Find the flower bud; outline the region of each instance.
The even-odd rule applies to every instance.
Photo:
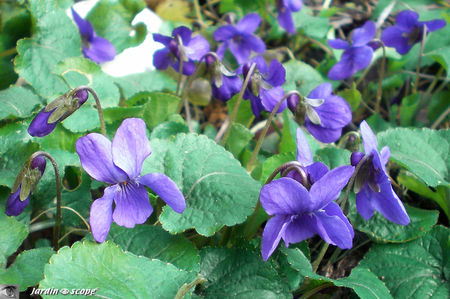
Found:
[[[14,183],[7,201],[5,212],[8,216],[16,216],[22,213],[24,209],[25,209],[29,202],[29,197],[38,182],[42,176],[45,170],[46,166],[46,162],[45,158],[41,156],[36,156],[31,162],[31,164],[28,160],[19,173]]]
[[[189,88],[188,93],[188,97],[190,102],[192,103],[200,106],[204,106],[208,105],[211,100],[212,92],[211,86],[208,80],[207,80],[203,78],[198,78],[194,80]]]
[[[353,152],[351,155],[351,164],[352,166],[356,166],[364,156],[365,155],[361,152]]]
[[[41,110],[31,122],[27,132],[32,136],[37,137],[43,137],[51,133],[55,128],[57,123],[68,117],[87,101],[89,95],[87,89],[81,89],[75,92],[72,90],[54,100]]]

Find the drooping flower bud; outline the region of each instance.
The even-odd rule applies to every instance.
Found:
[[[46,166],[46,159],[42,156],[36,156],[31,162],[27,161],[19,173],[14,183],[7,201],[5,212],[8,216],[16,216],[20,214],[25,209],[29,202],[29,197],[32,192],[42,176],[45,170]]]
[[[67,118],[87,101],[89,95],[87,89],[75,90],[75,89],[65,93],[50,103],[40,111],[32,121],[28,128],[28,132],[31,136],[38,137],[43,137],[51,133],[55,128],[57,123]]]
[[[232,98],[235,94],[239,93],[242,86],[242,82],[238,75],[234,72],[229,71],[220,60],[218,56],[214,53],[210,53],[205,56],[205,63],[207,70],[211,78],[212,92],[213,96],[218,99],[225,102]]]
[[[191,103],[201,106],[205,106],[209,104],[211,100],[212,93],[212,89],[210,84],[209,81],[203,78],[196,78],[192,83],[189,87],[189,88],[187,92],[188,98]]]

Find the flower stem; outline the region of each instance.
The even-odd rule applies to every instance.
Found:
[[[301,96],[299,92],[295,91],[291,91],[285,95],[280,99],[276,105],[272,110],[268,118],[265,126],[262,132],[259,137],[255,148],[250,159],[247,164],[246,168],[249,173],[253,170],[255,161],[262,145],[263,140],[271,124],[272,119],[277,112],[283,102],[284,101],[290,96],[294,94],[298,94],[301,99]]]
[[[101,127],[101,131],[104,136],[106,136],[106,129],[105,122],[103,114],[103,112],[100,101],[97,94],[96,93],[91,87],[85,86],[80,86],[76,88],[71,92],[75,93],[80,90],[86,89],[84,90],[86,90],[92,94],[95,100],[99,117],[99,119]]]
[[[316,272],[327,250],[329,246],[329,244],[325,242],[324,241],[321,249],[317,257],[312,264],[313,270],[313,272]]]
[[[35,158],[39,156],[43,156],[50,160],[55,172],[56,194],[57,199],[56,206],[56,220],[53,232],[53,247],[57,250],[59,249],[58,240],[60,232],[61,220],[62,216],[61,211],[61,204],[62,200],[61,193],[61,188],[60,173],[56,162],[52,156],[46,152],[42,151],[37,151],[31,155],[29,159],[30,163]]]
[[[174,298],[177,299],[181,299],[188,293],[191,288],[196,286],[196,285],[205,283],[207,280],[199,275],[195,280],[188,284],[183,284],[179,290]]]
[[[382,88],[382,84],[384,76],[385,71],[386,59],[386,51],[384,43],[380,40],[377,42],[382,46],[383,54],[380,68],[379,75],[379,80],[376,98],[375,112],[378,113],[379,113],[380,109],[380,105],[383,92]]]
[[[309,298],[318,292],[329,287],[333,286],[333,283],[329,282],[322,284],[315,288],[307,292],[300,297],[300,299],[305,299]]]
[[[244,81],[241,89],[238,95],[237,101],[235,105],[231,115],[229,119],[229,123],[223,138],[220,145],[224,146],[229,136],[233,122],[236,117],[238,110],[243,98],[243,95],[249,83],[249,81],[252,75],[254,70],[256,67],[256,63],[252,63],[252,64],[246,77]]]
[[[422,39],[420,46],[420,50],[419,54],[418,59],[416,70],[416,76],[412,94],[414,94],[417,92],[419,81],[420,66],[423,54],[426,37],[427,27],[425,26],[423,26],[423,30]]]
[[[349,196],[350,191],[353,187],[356,177],[359,171],[362,166],[366,161],[368,159],[368,155],[365,155],[358,163],[353,174],[350,179],[348,184],[346,190],[344,197],[341,203],[340,204],[341,209],[343,210],[345,206]]]

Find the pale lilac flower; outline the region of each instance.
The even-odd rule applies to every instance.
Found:
[[[256,67],[252,74],[248,85],[244,93],[243,98],[251,101],[251,106],[253,114],[258,118],[263,110],[270,112],[274,109],[277,104],[284,96],[284,92],[282,85],[285,81],[285,70],[281,63],[273,59],[268,67],[262,56],[258,56],[250,61],[243,65],[242,70],[245,79],[252,64],[256,62]],[[279,113],[283,111],[287,105],[284,100],[277,112]]]
[[[353,228],[343,213],[338,204],[333,201],[338,198],[341,191],[345,186],[353,173],[355,167],[349,166],[341,166],[330,171],[323,163],[318,162],[314,163],[310,149],[305,136],[299,128],[297,134],[297,159],[302,165],[303,170],[307,173],[307,183],[291,174],[273,181],[262,187],[260,194],[260,201],[267,214],[274,216],[266,224],[262,238],[262,252],[263,260],[267,260],[274,251],[282,238],[287,246],[292,243],[298,243],[317,234],[326,242],[344,249],[351,248],[354,235]]]
[[[370,65],[373,55],[373,48],[371,42],[376,33],[376,28],[375,23],[371,21],[367,21],[362,27],[355,29],[352,33],[352,42],[351,46],[348,42],[341,39],[328,40],[328,43],[332,48],[345,50],[339,62],[331,68],[328,74],[328,78],[332,80],[340,80],[348,78],[358,71],[364,69]]]
[[[212,89],[212,93],[214,97],[220,100],[225,102],[232,98],[235,94],[239,93],[242,86],[242,81],[239,76],[235,73],[230,71],[213,55],[206,55],[205,60],[206,66],[208,67],[211,77]]]
[[[301,103],[299,97],[296,93],[288,97],[288,106],[293,113],[296,114],[296,119],[304,119],[305,126],[310,133],[318,140],[325,143],[333,142],[339,139],[342,133],[342,129],[351,122],[352,118],[351,110],[349,105],[344,99],[339,96],[332,94],[332,85],[329,83],[322,83],[310,92],[308,96]],[[297,114],[305,114],[298,117]]]
[[[208,41],[203,36],[199,35],[192,37],[192,31],[188,28],[184,26],[181,26],[174,29],[172,33],[172,37],[166,36],[159,34],[153,34],[153,39],[157,42],[161,43],[166,47],[155,52],[153,58],[153,63],[156,68],[160,70],[166,69],[169,65],[177,72],[179,72],[180,65],[180,61],[183,61],[183,68],[182,73],[185,75],[193,75],[195,68],[195,63],[193,62],[200,60],[204,55],[210,51],[210,47]]]
[[[83,168],[90,176],[96,180],[104,182],[111,185],[105,188],[103,197],[95,200],[91,207],[89,219],[93,236],[96,241],[103,242],[107,236],[112,221],[121,226],[131,228],[138,224],[144,223],[153,211],[145,186],[151,189],[177,213],[182,213],[186,206],[184,197],[174,182],[164,174],[158,173],[152,173],[140,176],[144,160],[151,154],[150,144],[146,135],[146,127],[143,120],[135,118],[130,118],[123,121],[116,133],[112,142],[102,135],[97,133],[92,133],[78,139],[76,143],[76,148]]]
[[[278,21],[281,27],[284,28],[287,32],[292,34],[295,33],[295,29],[294,22],[292,16],[292,12],[296,12],[300,10],[301,10],[303,4],[302,0],[276,0],[276,5],[278,13]]]
[[[415,11],[406,10],[399,13],[396,18],[397,25],[392,26],[387,28],[382,32],[381,39],[386,46],[394,47],[399,54],[407,54],[414,44],[422,41],[424,28],[426,27],[427,32],[431,32],[445,27],[446,23],[444,20],[440,19],[422,22],[418,22],[419,16]]]
[[[229,49],[236,59],[239,64],[245,63],[249,58],[252,51],[259,53],[263,53],[265,51],[266,47],[263,41],[257,36],[253,34],[262,21],[259,15],[255,13],[250,13],[243,18],[235,25],[225,25],[218,28],[213,35],[215,40],[223,43],[218,47],[217,52],[218,56],[222,59],[227,49]]]
[[[375,210],[379,211],[388,220],[398,224],[405,225],[409,224],[410,219],[401,201],[393,190],[391,184],[387,171],[385,167],[389,159],[390,153],[389,147],[383,147],[379,153],[378,148],[378,144],[375,136],[365,120],[360,125],[360,129],[364,146],[365,154],[358,152],[354,152],[351,157],[351,162],[355,167],[365,157],[365,161],[356,175],[355,184],[356,202],[357,210],[366,221],[372,217]]]
[[[78,15],[76,11],[72,7],[72,15],[81,35],[83,44],[82,49],[84,56],[88,58],[97,63],[101,63],[113,60],[116,55],[116,50],[114,46],[110,41],[104,38],[97,35],[89,21],[85,20]]]

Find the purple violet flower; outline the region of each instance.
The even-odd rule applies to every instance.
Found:
[[[9,196],[7,200],[5,212],[7,216],[17,216],[22,213],[24,209],[28,206],[29,202],[29,198],[34,188],[42,176],[45,170],[46,166],[46,162],[45,158],[41,156],[36,156],[31,162],[29,166],[27,164],[23,167],[16,180],[11,190],[12,193]],[[24,184],[27,187],[23,187]]]
[[[300,10],[301,10],[303,4],[302,0],[277,0],[276,3],[278,14],[278,21],[281,27],[285,29],[288,33],[293,34],[294,34],[296,30],[295,31],[294,21],[293,21],[291,12],[296,12]]]
[[[51,102],[39,112],[31,122],[28,128],[28,132],[31,136],[38,137],[43,137],[51,133],[55,128],[57,123],[62,121],[68,117],[86,102],[89,95],[87,89],[81,89],[72,95],[73,91],[70,91]]]
[[[200,60],[204,55],[210,51],[210,46],[207,40],[203,36],[199,35],[191,38],[192,32],[188,27],[181,26],[174,29],[172,33],[172,37],[166,36],[159,34],[153,34],[153,39],[157,42],[162,43],[166,48],[156,51],[153,57],[153,63],[156,68],[160,70],[166,69],[169,65],[177,72],[179,72],[180,65],[180,61],[183,60],[183,75],[192,75],[195,69],[195,65],[194,61]]]
[[[271,112],[284,95],[284,91],[281,86],[285,81],[285,76],[286,72],[281,63],[273,59],[268,67],[261,55],[243,65],[242,70],[245,79],[252,64],[256,62],[256,67],[252,74],[248,85],[244,93],[243,98],[251,101],[251,106],[253,113],[256,117],[259,117],[262,110]],[[283,111],[287,105],[284,101],[277,112],[279,113]]]
[[[259,15],[255,13],[250,13],[241,19],[235,26],[231,25],[225,25],[218,28],[213,35],[215,40],[223,43],[218,47],[217,52],[218,56],[222,59],[224,56],[227,48],[229,48],[239,64],[243,64],[249,59],[252,50],[258,53],[263,53],[266,49],[264,42],[257,36],[252,34],[261,23],[261,19]]]
[[[97,35],[89,21],[85,20],[78,15],[76,11],[72,7],[72,15],[81,35],[83,44],[82,49],[84,56],[97,63],[101,63],[113,60],[116,55],[116,50],[113,44],[108,40],[104,38]]]
[[[297,94],[289,96],[288,101],[288,108],[295,114],[297,119],[304,120],[305,126],[310,133],[318,140],[325,143],[330,143],[339,139],[342,133],[342,128],[349,124],[353,118],[349,104],[342,98],[336,95],[332,95],[332,85],[329,83],[322,83],[310,92],[310,93],[302,102]]]
[[[396,18],[397,25],[391,26],[387,28],[382,32],[381,39],[386,46],[394,47],[398,53],[403,55],[410,51],[413,45],[422,41],[424,28],[426,26],[428,33],[445,27],[446,23],[444,20],[440,19],[422,22],[418,22],[419,16],[415,11],[406,10],[399,13]]]
[[[331,68],[328,74],[328,78],[332,80],[340,80],[348,78],[358,71],[364,69],[370,65],[373,55],[373,48],[370,42],[374,37],[376,33],[376,27],[375,23],[371,21],[367,21],[362,27],[355,29],[352,33],[352,42],[351,47],[348,42],[341,39],[328,40],[329,46],[336,49],[341,49],[345,50],[339,62]]]
[[[205,62],[211,74],[212,88],[212,93],[214,97],[222,101],[226,102],[239,92],[242,87],[242,82],[239,76],[235,73],[228,70],[217,58],[212,55],[206,55]]]
[[[76,147],[83,169],[94,179],[111,185],[105,188],[103,197],[94,201],[90,210],[90,223],[93,236],[97,242],[103,242],[107,236],[112,221],[121,226],[131,228],[138,224],[144,223],[153,211],[145,186],[151,189],[177,213],[182,213],[186,206],[184,197],[174,182],[164,174],[152,173],[140,176],[144,160],[151,154],[151,147],[146,135],[146,127],[143,120],[135,118],[124,119],[117,131],[112,142],[102,135],[97,133],[92,133],[78,139],[76,143]],[[113,211],[113,200],[116,206]]]
[[[410,219],[401,201],[395,193],[392,188],[388,173],[385,167],[389,159],[390,153],[389,147],[385,146],[378,153],[378,144],[374,134],[365,120],[360,125],[360,129],[364,145],[365,155],[360,152],[354,152],[351,157],[351,164],[355,166],[364,158],[366,159],[356,175],[354,188],[356,195],[356,202],[357,210],[366,221],[372,217],[375,210],[379,211],[388,220],[398,224],[405,225],[409,224]]]
[[[312,155],[306,139],[301,129],[297,129],[297,159],[303,166],[303,170],[307,172],[308,180],[305,187],[303,182],[290,175],[273,181],[262,187],[260,194],[260,200],[263,207],[268,214],[273,216],[266,224],[262,238],[262,252],[263,260],[266,261],[274,251],[282,237],[287,248],[290,243],[298,243],[317,234],[326,242],[344,249],[351,248],[354,235],[354,230],[338,204],[333,201],[338,197],[352,175],[354,170],[353,166],[340,166],[330,171],[322,162],[313,163]]]

